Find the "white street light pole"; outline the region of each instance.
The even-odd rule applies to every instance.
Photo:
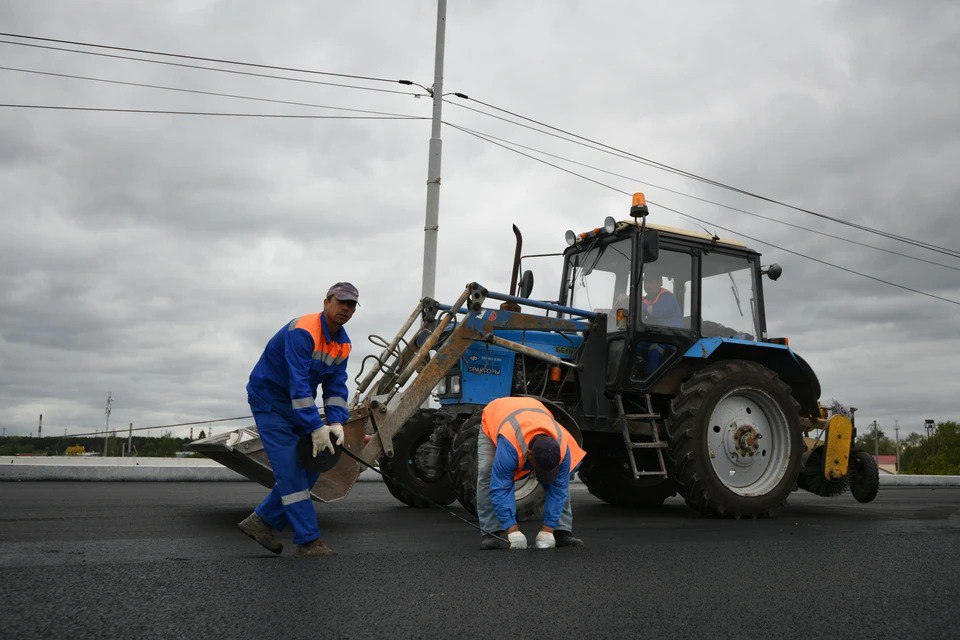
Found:
[[[422,297],[435,297],[439,203],[441,175],[441,117],[443,90],[443,69],[446,13],[447,0],[438,0],[438,6],[435,53],[435,70],[434,83],[431,90],[433,101],[432,124],[429,151],[423,263]]]

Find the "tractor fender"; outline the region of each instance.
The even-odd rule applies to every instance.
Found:
[[[821,390],[818,378],[808,363],[786,345],[729,338],[701,338],[690,347],[684,355],[683,360],[690,362],[700,361],[702,367],[723,360],[737,359],[755,362],[773,371],[791,388],[792,394],[800,405],[802,414],[818,416]]]

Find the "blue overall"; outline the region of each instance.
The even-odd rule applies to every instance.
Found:
[[[310,490],[320,474],[307,471],[298,463],[297,446],[300,438],[322,427],[324,422],[315,403],[317,387],[322,385],[325,418],[328,424],[346,422],[349,416],[347,405],[346,366],[351,347],[349,339],[343,327],[331,337],[322,313],[296,318],[277,332],[269,342],[252,372],[247,386],[248,398],[260,436],[274,473],[276,483],[270,493],[254,511],[272,528],[282,530],[288,526],[293,528],[295,544],[304,544],[321,537],[310,495]]]

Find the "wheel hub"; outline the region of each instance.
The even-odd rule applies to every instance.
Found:
[[[730,392],[717,403],[711,413],[707,427],[707,443],[710,462],[719,480],[732,491],[741,495],[761,495],[771,490],[783,478],[789,459],[790,440],[788,422],[776,402],[763,389],[744,387]]]

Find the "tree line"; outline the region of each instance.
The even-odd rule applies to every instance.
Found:
[[[935,432],[928,437],[919,433],[911,433],[900,441],[900,474],[960,475],[960,425],[955,420],[938,423]],[[872,429],[857,437],[855,445],[871,454],[892,455],[896,454],[896,442],[878,429]]]

